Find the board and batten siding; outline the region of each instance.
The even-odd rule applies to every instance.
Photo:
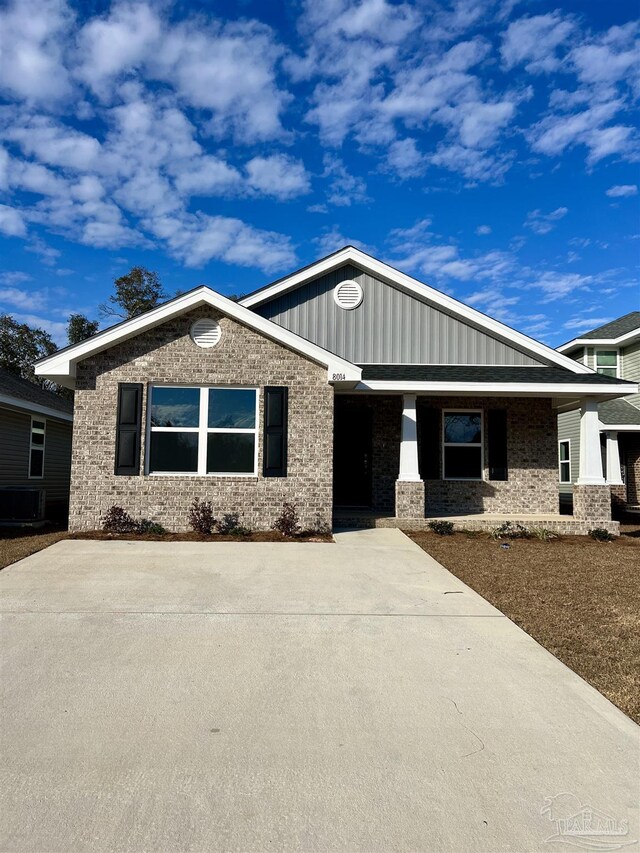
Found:
[[[350,265],[346,265],[254,308],[257,313],[353,363],[404,363],[534,366],[542,363],[515,348],[419,299]],[[337,306],[333,296],[334,287],[348,279],[356,280],[363,289],[364,297],[361,305],[352,311]]]
[[[70,476],[72,424],[35,414],[36,419],[46,420],[44,467],[44,478],[29,478],[29,467],[31,424],[31,414],[16,409],[0,408],[0,487],[23,486],[46,489],[46,504],[68,501]]]
[[[571,483],[559,483],[559,490],[561,494],[572,494],[573,490],[573,485],[578,477],[579,473],[580,437],[580,410],[578,409],[558,414],[558,441],[569,439],[570,443],[571,479]],[[558,481],[559,479],[559,466],[558,464]]]

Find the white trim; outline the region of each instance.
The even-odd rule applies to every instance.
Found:
[[[586,396],[613,398],[638,393],[638,385],[633,385],[613,383],[609,385],[588,385],[557,383],[517,383],[495,382],[487,383],[473,382],[364,380],[356,384],[353,391],[390,391],[410,393],[437,394],[469,394],[478,396],[489,393],[507,396],[565,397]]]
[[[180,477],[187,476],[210,477],[234,477],[258,479],[260,390],[259,386],[241,385],[205,385],[150,382],[147,388],[147,406],[146,417],[144,475],[149,477],[168,476]],[[172,388],[176,389],[195,388],[200,391],[199,400],[198,427],[156,427],[151,425],[151,399],[154,388]],[[195,433],[198,437],[197,471],[150,471],[151,439],[153,433]],[[254,467],[252,472],[207,472],[208,434],[248,434],[254,436]],[[221,428],[208,426],[209,394],[210,390],[233,390],[254,391],[255,398],[254,428]]]
[[[45,417],[35,416],[32,415],[30,421],[29,448],[27,479],[32,480],[42,480],[45,476],[45,464],[47,433],[47,420]],[[31,475],[32,459],[32,452],[35,450],[42,451],[42,471],[41,475]],[[42,430],[43,440],[43,445],[33,444],[34,420],[45,425]]]
[[[579,338],[573,339],[562,345],[557,347],[557,351],[563,353],[568,350],[582,346],[588,347],[595,346],[617,346],[630,342],[636,337],[640,337],[640,328],[637,328],[615,338],[603,338],[597,339]]]
[[[320,276],[347,263],[355,264],[366,272],[387,281],[420,298],[444,309],[464,321],[469,322],[535,356],[564,367],[575,373],[587,373],[589,369],[555,350],[527,336],[443,293],[401,272],[352,246],[347,247],[241,300],[240,305],[247,307],[254,307],[270,300],[281,293],[289,291],[312,279]]]
[[[51,419],[55,418],[66,421],[73,421],[73,414],[59,411],[53,408],[30,402],[20,398],[14,397],[10,395],[0,394],[0,406],[10,406],[28,411],[29,413],[34,412],[44,415]]]
[[[343,381],[358,381],[361,377],[361,370],[349,361],[318,346],[218,293],[206,286],[201,286],[137,317],[131,319],[110,328],[76,345],[67,348],[38,361],[35,366],[35,374],[45,376],[68,387],[74,387],[77,363],[90,356],[106,350],[118,343],[131,338],[186,312],[202,306],[209,306],[244,325],[326,367],[328,381],[332,381],[332,376],[337,375],[344,377]]]
[[[558,480],[559,484],[566,485],[572,484],[571,447],[571,439],[558,439]],[[565,443],[568,445],[568,456],[566,460],[562,460],[560,452],[560,446]],[[569,475],[567,480],[562,480],[562,465],[569,465]]]
[[[618,432],[640,432],[640,424],[606,424],[600,421],[599,422],[599,428],[601,432],[613,431]]]
[[[484,409],[443,408],[441,414],[441,434],[442,456],[442,481],[481,482],[485,480],[484,471],[484,441],[485,437],[484,424]],[[446,477],[446,462],[445,453],[446,447],[480,447],[480,469],[481,473],[480,477]],[[481,437],[479,442],[445,442],[445,418],[446,414],[457,414],[455,413],[470,414],[480,414],[480,421]]]

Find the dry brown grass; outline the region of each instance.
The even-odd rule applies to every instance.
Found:
[[[599,543],[587,537],[565,537],[549,542],[534,540],[514,540],[507,550],[484,534],[457,533],[445,538],[430,532],[409,534],[423,548],[450,571],[493,604],[633,719],[640,723],[640,537],[636,528],[628,526],[625,535],[610,543]]]
[[[67,537],[66,530],[48,525],[41,528],[0,528],[0,569],[39,551]]]

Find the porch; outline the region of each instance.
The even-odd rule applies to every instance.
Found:
[[[336,394],[335,401],[334,446],[334,527],[398,527],[417,530],[426,528],[431,520],[445,519],[469,530],[490,530],[507,521],[564,533],[585,533],[596,525],[617,533],[618,524],[611,521],[610,489],[595,469],[601,461],[591,401],[584,401],[582,419],[586,438],[581,463],[581,480],[575,490],[574,516],[560,515],[557,434],[557,412],[552,399],[509,396],[459,396],[403,394]],[[599,452],[590,454],[593,430]]]

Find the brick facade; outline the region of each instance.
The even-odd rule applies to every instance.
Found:
[[[602,520],[611,521],[611,487],[606,485],[575,485],[573,490],[573,517],[577,520],[584,520],[596,522]]]
[[[409,519],[421,518],[425,518],[425,485],[423,481],[416,482],[396,480],[396,505],[395,514],[397,518]]]
[[[621,454],[625,460],[627,484],[626,489],[626,499],[629,506],[640,506],[640,432],[633,432],[625,433],[619,432],[619,438]]]
[[[102,515],[112,504],[119,504],[133,515],[154,519],[173,531],[186,530],[188,508],[195,497],[211,500],[216,514],[238,511],[244,524],[254,529],[269,529],[286,499],[297,505],[303,527],[331,524],[332,492],[333,388],[327,382],[325,369],[211,309],[199,309],[156,327],[78,364],[73,441],[70,530],[97,529]],[[288,476],[284,478],[263,478],[262,473],[263,394],[259,393],[258,454],[258,477],[143,476],[116,476],[114,472],[117,390],[118,382],[254,386],[285,385],[289,388]],[[223,334],[217,347],[205,350],[194,345],[189,336],[190,324],[202,316],[219,318]],[[143,405],[143,424],[147,423],[146,388]],[[146,440],[143,434],[142,457],[144,461]]]

